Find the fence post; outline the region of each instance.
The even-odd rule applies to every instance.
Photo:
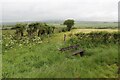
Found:
[[[66,41],[66,34],[64,34],[64,44]]]

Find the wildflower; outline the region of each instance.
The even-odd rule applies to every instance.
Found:
[[[8,46],[8,44],[4,45],[7,46]]]
[[[40,43],[42,43],[42,41],[37,42]]]
[[[6,49],[5,52],[7,52]]]
[[[19,46],[22,46],[22,44],[19,44]]]

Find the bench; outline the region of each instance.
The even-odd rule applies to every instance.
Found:
[[[73,49],[76,49],[80,46],[78,45],[75,45],[71,46],[59,49],[60,52],[61,50],[61,52]],[[80,50],[78,50],[72,53],[72,55],[78,55],[78,53],[81,57],[84,56],[84,52],[86,52],[82,49]]]
[[[80,46],[78,45],[74,45],[72,46],[71,46],[59,49],[59,51],[66,51],[72,49],[76,49]]]
[[[81,49],[82,50],[78,50],[72,53],[74,54],[71,55],[80,55],[81,57],[85,55],[84,54],[85,51]]]

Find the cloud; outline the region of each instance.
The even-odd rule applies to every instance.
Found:
[[[118,0],[3,0],[2,3],[2,17],[3,22],[24,21],[34,21],[51,20],[63,20],[69,18],[74,18],[75,20],[88,21],[117,21],[118,13]]]

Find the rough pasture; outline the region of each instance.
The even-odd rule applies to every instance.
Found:
[[[70,45],[70,44],[69,40],[75,36],[73,35],[80,31],[82,32],[86,32],[86,30],[84,29],[73,29],[72,31],[68,32],[55,33],[50,37],[45,37],[43,41],[39,40],[38,37],[34,38],[32,43],[27,41],[29,38],[22,39],[26,41],[22,41],[16,42],[15,40],[11,40],[10,35],[13,35],[13,31],[3,31],[4,36],[2,37],[6,40],[3,41],[7,41],[3,44],[3,55],[2,53],[3,61],[2,59],[3,67],[2,76],[5,78],[23,78],[21,77],[28,78],[45,78],[43,77],[50,78],[54,78],[52,77],[59,78],[104,78],[117,78],[118,76],[117,72],[118,66],[117,67],[118,52],[118,48],[116,44],[112,44],[106,45],[103,44],[93,48],[91,47],[85,47],[88,46],[84,44],[83,46],[86,51],[86,55],[83,57],[75,56],[71,56],[70,51],[65,52],[64,51],[62,55],[61,52],[57,49],[60,48],[65,47]],[[67,40],[66,44],[64,44],[63,35],[66,34],[67,36]],[[95,31],[95,29],[90,30],[93,31]],[[40,43],[38,45],[38,42],[42,42]],[[110,33],[112,31],[111,29]]]

